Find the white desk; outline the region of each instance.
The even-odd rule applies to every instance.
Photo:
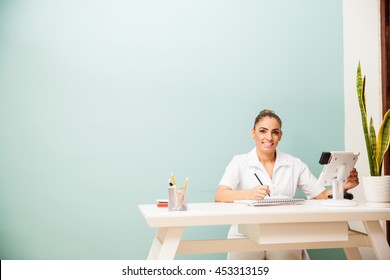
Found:
[[[348,259],[362,259],[357,247],[372,247],[378,259],[390,259],[390,249],[383,230],[380,225],[380,220],[390,220],[390,208],[371,208],[363,204],[352,207],[329,207],[321,206],[319,201],[308,201],[303,205],[270,206],[254,207],[231,203],[194,203],[188,205],[188,211],[169,212],[167,208],[159,208],[155,205],[139,205],[140,210],[148,225],[157,229],[149,254],[147,259],[174,259],[176,254],[191,254],[222,252],[255,251],[262,250],[295,249],[334,248],[343,248]],[[200,240],[181,240],[183,232],[185,227],[195,226],[228,225],[239,224],[240,232],[244,233],[250,238],[236,239]],[[366,234],[355,231],[349,229],[348,221],[362,221],[366,230]]]

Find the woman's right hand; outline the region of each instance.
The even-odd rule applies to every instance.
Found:
[[[269,186],[265,185],[257,185],[257,186],[249,190],[248,195],[248,199],[251,200],[260,200],[264,199],[264,197],[270,194],[270,191]]]

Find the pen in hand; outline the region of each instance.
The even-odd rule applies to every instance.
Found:
[[[263,186],[263,184],[260,179],[255,172],[254,174],[259,182],[261,186],[262,184]],[[267,191],[267,195],[270,196],[270,193],[268,192]]]

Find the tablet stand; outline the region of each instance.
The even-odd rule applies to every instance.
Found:
[[[324,168],[321,174],[317,183],[323,186],[332,185],[332,199],[322,200],[320,205],[337,207],[356,206],[357,202],[350,200],[344,198],[344,191],[343,186],[347,181],[348,176],[350,171],[354,166],[360,153],[355,154],[350,152],[329,152],[322,154],[327,156],[324,161],[322,157],[319,163],[324,164]]]
[[[332,199],[325,200],[321,202],[322,205],[327,206],[341,207],[352,206],[356,206],[357,202],[351,200],[345,199],[344,198],[344,192],[343,187],[337,179],[333,179],[332,184],[332,191],[333,195]]]

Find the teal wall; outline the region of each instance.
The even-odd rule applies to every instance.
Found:
[[[2,1],[0,7],[0,259],[145,259],[155,231],[147,226],[136,206],[167,197],[167,181],[171,170],[179,183],[189,176],[188,190],[191,202],[212,202],[217,185],[232,155],[249,151],[253,146],[250,131],[255,116],[263,107],[275,110],[284,121],[284,137],[279,148],[303,159],[317,176],[321,170],[318,160],[322,151],[344,149],[342,12],[342,1],[300,0],[291,1],[207,0],[182,1],[136,0],[59,0]],[[218,227],[188,228],[185,234],[189,239],[203,236],[225,237],[228,226]],[[313,258],[344,258],[338,250],[315,250],[310,252]],[[224,254],[178,257],[215,259],[226,258]]]

